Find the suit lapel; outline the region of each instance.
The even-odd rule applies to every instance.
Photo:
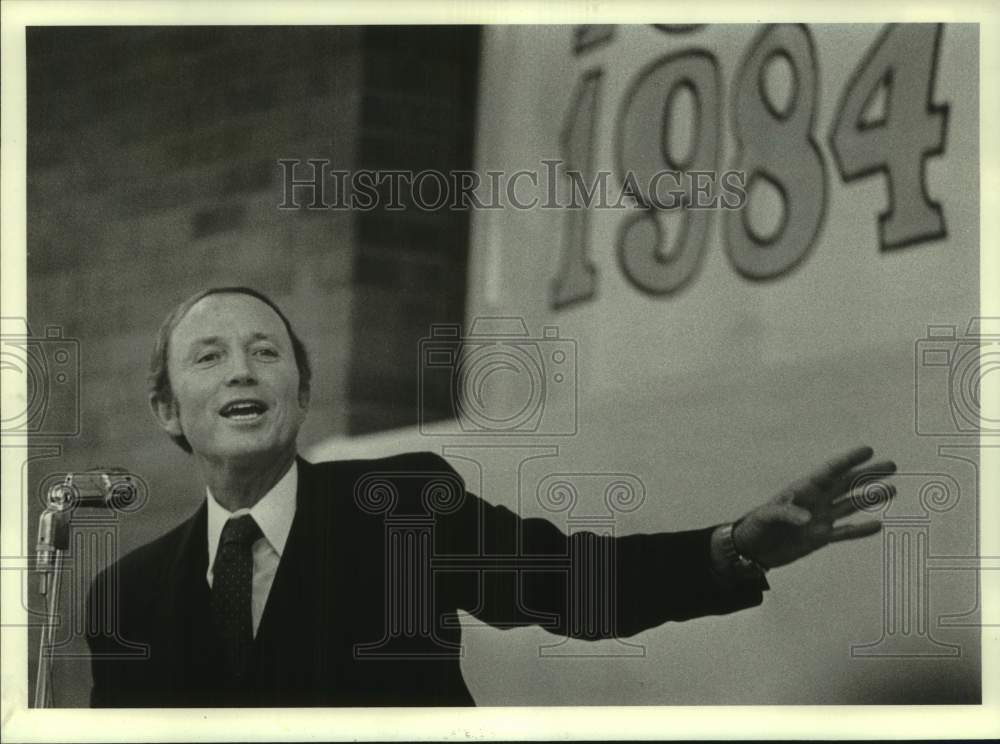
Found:
[[[165,574],[155,619],[154,653],[160,657],[156,666],[166,670],[167,684],[178,685],[173,691],[187,690],[192,693],[211,684],[211,671],[214,667],[214,648],[210,611],[210,591],[207,581],[207,506],[203,501],[198,510],[181,528],[175,552]]]
[[[336,684],[331,655],[336,650],[332,640],[337,634],[335,607],[338,592],[334,588],[337,582],[334,552],[337,538],[332,528],[335,522],[333,508],[337,497],[319,475],[319,469],[299,457],[299,469],[295,516],[268,599],[257,635],[258,659],[258,688],[272,688],[277,695],[295,690],[316,695]]]

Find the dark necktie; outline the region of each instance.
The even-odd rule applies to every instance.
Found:
[[[249,676],[253,646],[252,603],[252,587],[253,567],[252,546],[255,540],[262,536],[262,532],[250,514],[227,520],[223,529],[213,569],[212,601],[213,617],[222,647],[224,660],[223,676],[233,687],[242,687]]]

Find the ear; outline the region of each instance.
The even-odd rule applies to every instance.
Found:
[[[149,397],[149,403],[151,411],[158,424],[171,436],[182,436],[183,432],[181,427],[178,407],[173,400],[166,401],[152,393]]]

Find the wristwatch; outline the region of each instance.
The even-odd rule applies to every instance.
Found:
[[[735,544],[733,537],[734,530],[738,522],[722,526],[719,544],[726,564],[732,575],[741,579],[763,581],[767,568],[750,558],[740,553]]]

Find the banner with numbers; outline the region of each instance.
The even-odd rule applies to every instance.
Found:
[[[619,339],[670,345],[675,352],[653,364],[655,375],[712,367],[717,355],[708,348],[724,340],[734,324],[759,318],[767,355],[779,352],[798,357],[855,349],[914,332],[920,324],[974,309],[978,280],[978,31],[973,25],[907,24],[882,27],[854,25],[521,27],[491,29],[486,54],[503,62],[488,66],[481,100],[480,171],[539,173],[541,197],[533,209],[478,211],[472,301],[533,313]],[[681,343],[696,326],[702,350]]]

